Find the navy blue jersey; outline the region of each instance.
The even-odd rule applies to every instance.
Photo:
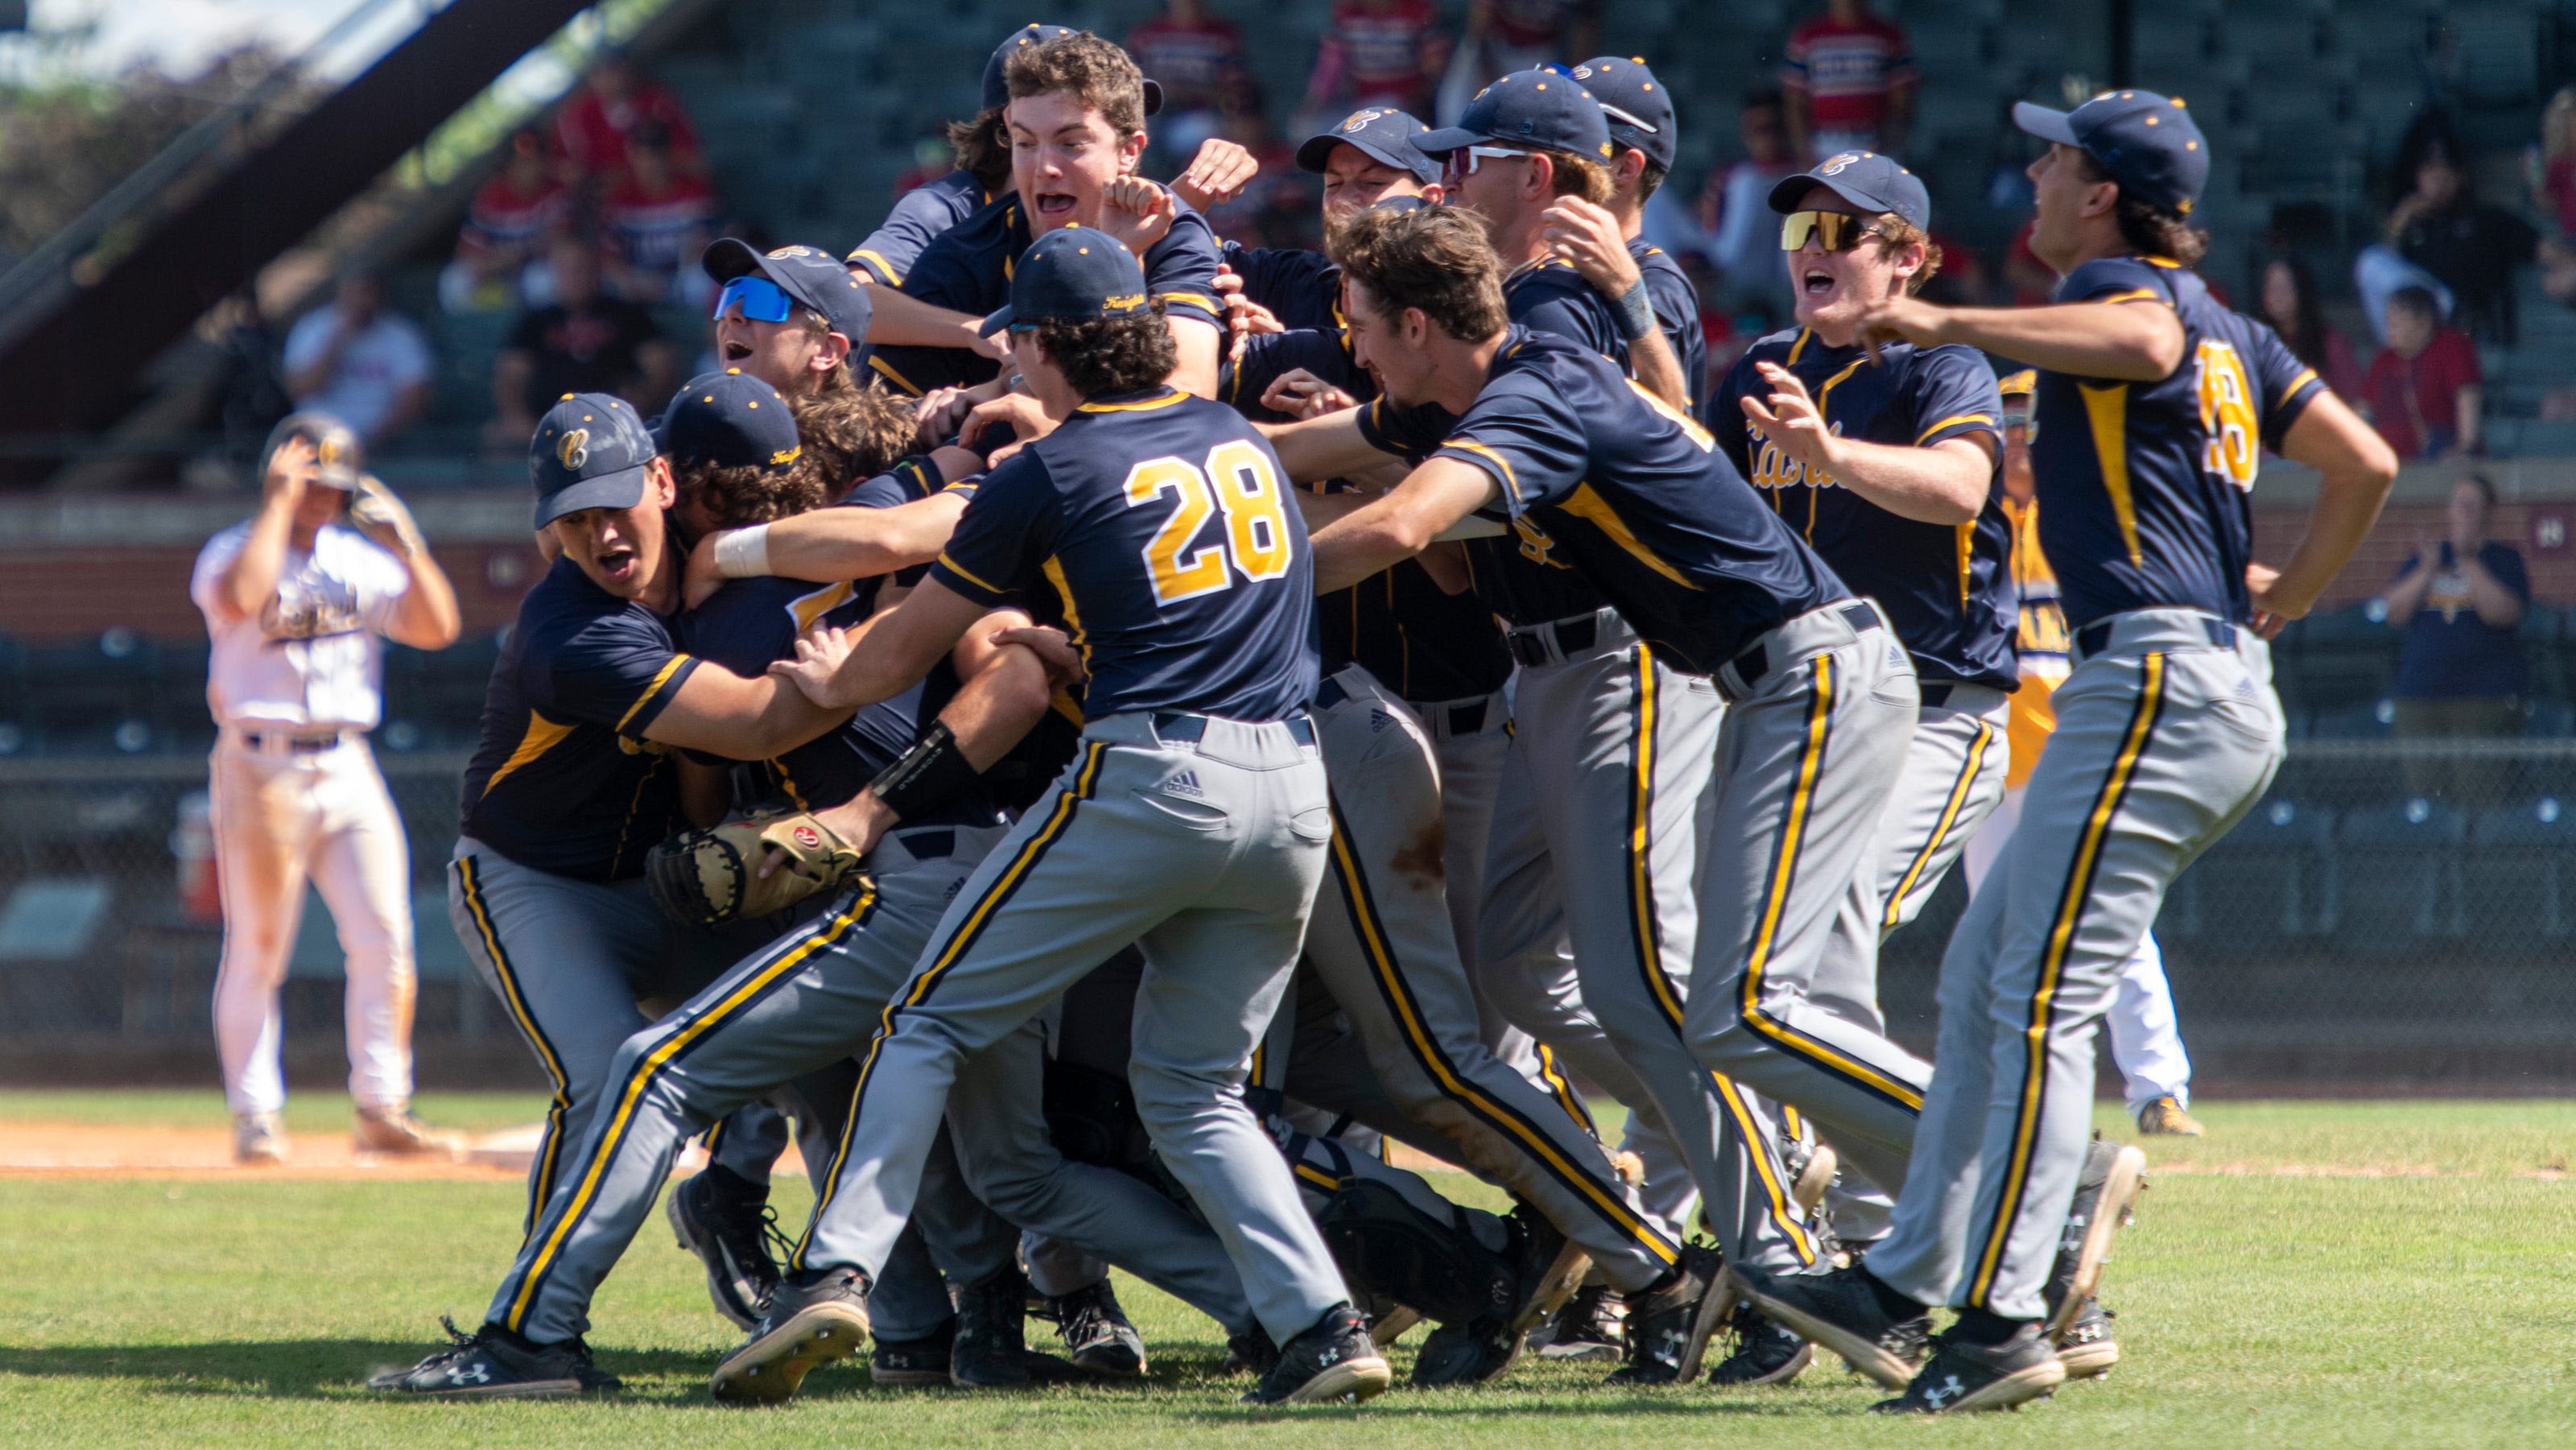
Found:
[[[1840,580],[1757,496],[1697,422],[1634,384],[1597,353],[1560,338],[1514,327],[1474,405],[1445,429],[1436,411],[1373,408],[1362,415],[1362,431],[1372,444],[1417,460],[1437,455],[1475,466],[1495,480],[1500,498],[1488,508],[1518,521],[1535,518],[1552,542],[1550,552],[1595,584],[1639,634],[1685,672],[1711,674],[1769,629],[1799,614],[1850,596]]]
[[[931,577],[971,601],[998,606],[1015,590],[1052,587],[1090,675],[1083,708],[1092,719],[1136,711],[1192,711],[1252,722],[1281,720],[1310,703],[1317,681],[1311,561],[1301,514],[1287,496],[1277,459],[1259,433],[1224,405],[1160,386],[1135,395],[1096,398],[984,477]]]
[[[958,169],[903,194],[894,204],[883,223],[846,256],[845,262],[865,270],[874,280],[885,285],[900,286],[920,256],[935,238],[969,218],[993,199],[971,172]]]
[[[1404,699],[1431,702],[1463,699],[1501,689],[1512,663],[1491,610],[1471,592],[1453,595],[1441,589],[1421,566],[1409,560],[1379,575],[1316,600],[1322,673],[1328,676],[1356,661]],[[1243,358],[1226,363],[1218,396],[1256,421],[1285,421],[1287,416],[1262,408],[1258,400],[1276,377],[1300,367],[1366,401],[1375,396],[1374,380],[1352,362],[1343,332],[1295,331],[1249,337]]]
[[[2017,683],[2013,636],[2017,603],[2008,568],[2010,530],[2002,509],[2000,399],[1993,370],[1979,351],[1954,344],[1921,351],[1905,343],[1881,345],[1879,366],[1859,347],[1833,348],[1803,327],[1762,338],[1733,366],[1714,396],[1715,437],[1736,467],[1854,592],[1876,599],[1912,654],[1922,679],[1983,684],[2009,690]],[[1754,366],[1762,361],[1785,367],[1805,385],[1834,433],[1874,443],[1920,447],[1959,437],[1984,437],[1994,449],[1986,502],[1975,521],[1954,526],[1920,522],[1892,514],[1828,477],[1815,476],[1759,435],[1740,407],[1745,395],[1767,400],[1770,389]]]
[[[931,304],[982,318],[1008,302],[1011,270],[1033,240],[1018,193],[1013,190],[929,242],[902,283],[903,293]],[[1175,216],[1168,232],[1141,257],[1150,295],[1164,304],[1166,316],[1196,319],[1223,330],[1223,310],[1214,288],[1218,262],[1217,239],[1202,215],[1174,195]],[[938,387],[982,383],[998,371],[996,361],[964,348],[890,346],[875,349],[868,365],[909,394],[919,395]]]
[[[2156,382],[2089,380],[2041,369],[2035,399],[2032,451],[2043,550],[2059,580],[2069,626],[2078,629],[2109,614],[2142,608],[2189,607],[2242,623],[2251,612],[2244,574],[2252,553],[2248,499],[2263,446],[2274,448],[2323,386],[2267,326],[2220,306],[2195,274],[2168,259],[2128,256],[2088,261],[2061,281],[2057,302],[2155,302],[2174,308],[2186,335],[2184,359],[2173,375]]]
[[[1710,384],[1698,292],[1675,261],[1665,252],[1639,238],[1628,241],[1629,253],[1637,263],[1657,321],[1680,364],[1693,415],[1707,421]]]
[[[643,737],[700,662],[680,650],[662,616],[598,588],[570,559],[559,559],[524,599],[487,688],[480,742],[463,778],[462,832],[522,865],[593,883],[639,876],[648,850],[681,824],[669,747]]]
[[[1316,251],[1291,248],[1248,248],[1229,240],[1221,246],[1223,264],[1244,281],[1243,295],[1271,311],[1286,329],[1337,329],[1345,324],[1339,307],[1340,269],[1328,256]]]

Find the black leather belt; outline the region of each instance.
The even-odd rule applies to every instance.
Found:
[[[342,737],[336,733],[325,736],[300,736],[243,731],[241,737],[246,746],[254,750],[266,750],[272,742],[278,742],[289,754],[306,754],[319,753],[336,748],[342,743]]]
[[[2074,638],[2078,650],[2088,656],[2100,653],[2110,644],[2118,615],[2093,622],[2077,631]],[[2236,632],[2234,626],[2218,619],[2202,616],[2200,623],[2209,642],[2221,648],[2233,649],[2236,645]]]
[[[1489,712],[1489,700],[1479,699],[1441,707],[1433,706],[1417,707],[1418,711],[1427,715],[1436,709],[1445,708],[1447,719],[1447,734],[1453,737],[1477,734],[1484,729]]]
[[[1152,718],[1157,737],[1166,742],[1195,743],[1203,739],[1208,719],[1206,715],[1187,712],[1156,712]],[[1314,727],[1310,717],[1300,713],[1284,721],[1293,739],[1302,745],[1313,746],[1317,743]]]
[[[1315,707],[1320,710],[1332,709],[1344,703],[1350,698],[1349,693],[1335,676],[1322,681],[1318,688],[1315,700]]]
[[[1556,662],[1547,649],[1546,636],[1553,636],[1559,658],[1590,649],[1598,639],[1598,614],[1567,618],[1512,630],[1506,636],[1510,650],[1520,663],[1536,667]]]
[[[1758,639],[1730,661],[1737,679],[1748,690],[1769,671],[1770,665],[1767,648],[1763,638]],[[1877,613],[1867,602],[1852,602],[1834,610],[1857,634],[1879,627],[1881,622]]]
[[[956,846],[956,832],[954,828],[938,827],[895,832],[893,838],[915,859],[929,859],[947,857],[954,853]]]

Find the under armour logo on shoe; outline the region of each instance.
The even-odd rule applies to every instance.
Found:
[[[1938,1410],[1964,1393],[1965,1387],[1956,1374],[1951,1374],[1939,1385],[1927,1388],[1923,1395],[1924,1402],[1934,1410]]]
[[[488,1370],[481,1362],[469,1362],[462,1364],[451,1364],[445,1367],[445,1377],[449,1383],[457,1385],[476,1385],[489,1384],[491,1377]]]
[[[1191,797],[1204,798],[1205,794],[1193,771],[1185,770],[1167,780],[1162,787],[1168,793]]]

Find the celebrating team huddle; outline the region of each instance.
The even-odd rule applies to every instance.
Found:
[[[371,1387],[416,1396],[545,1397],[616,1389],[584,1347],[590,1304],[697,1137],[709,1161],[667,1194],[665,1217],[746,1339],[711,1368],[719,1400],[784,1402],[816,1367],[864,1352],[880,1386],[1138,1378],[1148,1351],[1109,1287],[1113,1265],[1221,1324],[1252,1403],[1362,1401],[1390,1387],[1382,1344],[1428,1320],[1413,1382],[1465,1386],[1505,1376],[1524,1353],[1613,1361],[1620,1386],[1783,1385],[1829,1350],[1916,1414],[2010,1407],[2116,1363],[2101,1266],[2143,1183],[2140,1152],[2092,1138],[2093,1035],[2176,875],[2259,797],[2284,754],[2265,638],[2316,601],[2372,523],[2395,469],[2385,447],[2268,329],[2218,304],[2191,270],[2207,148],[2182,103],[2142,90],[2015,117],[2041,139],[2033,251],[2064,279],[2043,308],[1940,308],[1913,295],[1940,265],[1922,182],[1873,152],[1841,152],[1771,190],[1799,326],[1758,342],[1712,387],[1690,282],[1638,233],[1680,119],[1645,61],[1611,57],[1500,76],[1446,129],[1371,107],[1297,149],[1324,184],[1325,253],[1242,248],[1201,214],[1251,178],[1242,150],[1214,141],[1168,186],[1137,174],[1160,91],[1116,45],[1032,24],[997,48],[955,174],[914,191],[856,249],[709,247],[722,371],[691,379],[654,421],[606,394],[566,395],[529,444],[545,573],[493,673],[448,884],[456,930],[555,1088],[516,1254],[478,1330]],[[1932,1061],[1891,1039],[1879,1006],[1879,943],[1914,919],[1984,830],[1975,894],[1942,959]],[[2245,498],[2267,447],[2320,473],[2308,532],[2286,559],[2256,560]],[[1389,1140],[1459,1165],[1511,1197],[1508,1215],[1465,1208],[1379,1151]],[[793,1136],[815,1187],[812,1219],[771,1247],[768,1177]],[[1989,357],[2037,369],[2025,422],[2013,418]],[[2068,664],[2023,678],[2036,605]],[[1625,1107],[1625,1136],[1604,1142],[1577,1085]],[[2045,755],[2014,720],[2035,698],[2054,707]],[[2005,461],[2027,434],[2033,497],[2007,494]],[[2057,600],[2022,593],[2033,536]],[[1064,1353],[1027,1347],[1036,1302]]]

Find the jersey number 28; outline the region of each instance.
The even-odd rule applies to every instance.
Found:
[[[1173,455],[1150,459],[1131,467],[1122,489],[1130,508],[1149,505],[1168,492],[1174,496],[1174,508],[1143,549],[1157,603],[1166,605],[1230,588],[1236,571],[1253,583],[1277,579],[1288,573],[1293,557],[1282,495],[1271,458],[1255,443],[1237,438],[1212,448],[1203,467]],[[1225,523],[1224,538],[1192,549],[1211,515],[1221,512]]]

